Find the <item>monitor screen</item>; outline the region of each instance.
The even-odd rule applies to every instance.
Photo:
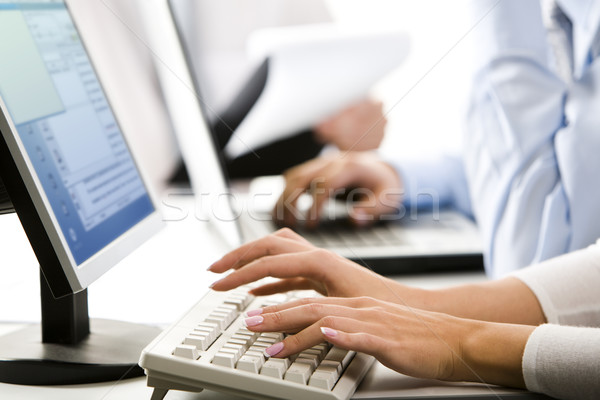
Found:
[[[33,170],[32,177],[41,188],[42,197],[51,210],[50,214],[59,231],[75,265],[79,266],[124,233],[154,212],[155,208],[136,166],[78,33],[63,1],[53,0],[39,1],[0,1],[0,95],[4,108],[18,134],[16,140],[26,153],[26,161]]]

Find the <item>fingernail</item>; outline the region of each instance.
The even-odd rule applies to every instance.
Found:
[[[338,332],[337,331],[330,328],[325,327],[321,327],[320,329],[322,333],[326,336],[331,338],[335,338],[338,334]]]
[[[265,350],[265,354],[269,357],[275,356],[276,355],[282,351],[284,347],[284,343],[283,342],[279,342],[275,344],[274,344],[266,349]]]
[[[220,282],[223,280],[218,280],[214,282],[210,285],[209,286],[210,290],[211,289]]]
[[[261,324],[264,320],[264,318],[262,316],[258,315],[259,316],[254,316],[247,318],[246,317],[243,321],[243,325],[247,327],[255,326]]]
[[[245,313],[246,317],[251,317],[259,315],[263,313],[263,309],[262,308],[258,308],[260,309],[250,310]]]
[[[218,260],[217,260],[210,265],[207,269],[208,271],[212,271],[212,269],[215,265],[216,264],[223,259],[221,258]]]

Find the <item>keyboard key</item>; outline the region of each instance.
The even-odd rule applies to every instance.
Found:
[[[326,356],[324,360],[331,360],[341,362],[343,369],[345,369],[355,355],[355,352],[335,347],[333,347]]]
[[[206,316],[205,322],[208,322],[213,323],[217,325],[219,331],[223,331],[227,325],[226,326],[226,322],[224,318],[218,315],[212,315],[212,314],[207,317]]]
[[[195,327],[193,333],[198,334],[208,335],[209,339],[210,340],[214,340],[218,335],[218,331],[217,329],[213,329],[206,327],[199,326]]]
[[[323,366],[324,367],[331,367],[336,369],[339,375],[340,374],[341,374],[343,370],[343,366],[342,366],[341,362],[336,361],[332,360],[323,360],[319,366],[319,367]]]
[[[235,355],[233,353],[223,352],[219,352],[217,353],[216,353],[212,361],[213,364],[222,366],[230,368],[234,368],[236,361]]]
[[[228,304],[224,303],[217,308],[222,309],[226,309],[237,313],[237,307],[231,304]]]
[[[239,297],[228,297],[223,303],[228,304],[236,307],[237,310],[240,311],[244,310],[245,306],[244,305],[244,299]]]
[[[306,354],[300,353],[302,354],[299,354],[295,361],[297,363],[305,363],[311,365],[311,366],[314,370],[319,364],[318,356],[313,354]]]
[[[306,355],[315,355],[319,363],[324,357],[324,356],[321,351],[317,350],[311,348],[303,351],[299,354],[299,356]]]
[[[236,344],[227,343],[220,349],[223,350],[231,350],[235,351],[237,358],[241,357],[244,354],[245,350],[243,346]]]
[[[232,322],[234,321],[238,314],[238,312],[233,310],[228,309],[223,307],[219,307],[212,311],[215,313],[221,314],[224,316],[227,326]]]
[[[262,363],[264,363],[266,359],[264,353],[264,352],[255,351],[251,350],[248,350],[244,355],[256,357],[262,360]]]
[[[327,390],[332,390],[339,377],[339,373],[337,371],[334,367],[324,366],[319,366],[311,376],[309,382],[309,386],[315,387]]]
[[[249,347],[247,351],[252,351],[257,352],[263,354],[264,354],[266,348],[264,347],[252,345],[252,346]]]
[[[183,344],[176,347],[173,353],[173,355],[193,360],[197,360],[200,357],[197,348],[193,345]]]
[[[206,322],[210,322],[214,323],[218,325],[220,330],[225,330],[226,327],[230,324],[229,319],[229,318],[226,313],[222,313],[213,311],[205,320]]]
[[[330,348],[327,343],[326,345],[325,343],[323,344],[316,345],[311,348],[311,350],[315,350],[319,352],[320,360],[323,360]]]
[[[200,329],[202,330],[207,329],[210,331],[215,331],[215,332],[219,330],[219,328],[218,324],[213,323],[204,321],[206,322],[202,322],[198,323],[196,328],[194,329]]]
[[[245,328],[241,328],[236,331],[236,335],[244,335],[249,337],[253,340],[254,340],[259,337],[259,333],[251,331]]]
[[[270,346],[278,342],[277,340],[273,338],[264,337],[260,337],[258,338],[257,338],[255,343],[264,343]]]
[[[283,340],[284,338],[284,334],[279,332],[266,332],[260,334],[259,338],[267,338],[275,340],[275,342],[278,342]]]
[[[229,304],[235,305],[240,311],[246,308],[250,302],[255,298],[251,295],[245,292],[239,292],[235,291],[235,292],[230,293],[224,303]]]
[[[232,344],[239,345],[243,347],[244,351],[248,350],[250,341],[248,340],[243,340],[231,338],[227,342],[228,344]]]
[[[294,362],[288,369],[285,374],[284,380],[304,384],[306,384],[313,370],[312,366],[308,364],[302,363]]]
[[[279,379],[283,379],[283,377],[291,362],[287,359],[279,359],[271,358],[265,362],[261,369],[260,374],[272,377]]]
[[[257,357],[250,355],[243,355],[239,360],[236,365],[236,369],[242,370],[254,373],[259,373],[263,364],[263,357]]]
[[[253,341],[254,340],[251,335],[240,334],[236,332],[236,333],[231,336],[231,339],[239,340],[247,342],[250,344],[249,342]]]
[[[289,368],[292,363],[293,362],[289,359],[291,358],[271,358],[267,361],[272,361],[272,362],[284,365],[286,371]]]
[[[205,351],[209,346],[209,341],[207,336],[195,335],[187,335],[182,344],[195,346],[198,350]]]

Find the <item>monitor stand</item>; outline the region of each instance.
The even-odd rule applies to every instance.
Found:
[[[79,384],[112,381],[135,377],[143,375],[143,370],[137,365],[142,349],[148,344],[161,332],[160,328],[124,322],[88,318],[87,290],[55,300],[52,295],[45,279],[42,274],[40,281],[42,309],[42,322],[0,337],[0,382],[15,384],[34,385],[58,385]]]

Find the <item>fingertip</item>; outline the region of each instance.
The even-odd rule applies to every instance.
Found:
[[[263,313],[263,308],[260,308],[256,309],[250,310],[244,313],[247,316],[245,317],[250,317],[257,316]]]
[[[284,343],[282,342],[278,342],[269,347],[265,349],[265,353],[268,357],[272,357],[278,354],[282,351],[284,347]]]
[[[223,288],[224,279],[220,279],[222,280],[218,280],[209,285],[209,288],[215,291],[223,291],[228,290],[227,288]]]
[[[265,296],[269,295],[274,293],[269,292],[268,289],[264,289],[263,287],[259,287],[248,291],[248,293],[254,296]]]
[[[323,335],[328,339],[333,339],[338,337],[338,331],[335,330],[331,328],[325,327],[321,327],[320,329]]]
[[[215,273],[219,273],[219,274],[224,272],[230,268],[230,266],[228,266],[226,261],[227,255],[226,255],[214,262],[207,268],[207,271]]]

